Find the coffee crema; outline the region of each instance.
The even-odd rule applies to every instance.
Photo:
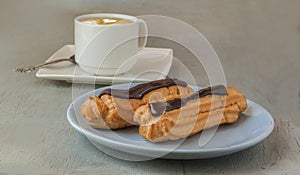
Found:
[[[78,21],[90,24],[102,25],[119,24],[130,24],[134,22],[135,21],[133,21],[126,19],[119,18],[105,17],[99,17],[97,18],[89,18],[80,20]]]

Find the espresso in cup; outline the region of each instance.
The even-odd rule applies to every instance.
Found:
[[[89,14],[76,17],[74,20],[75,26],[75,60],[78,64],[80,68],[89,73],[96,75],[102,75],[111,76],[129,71],[135,63],[138,50],[142,49],[146,44],[147,27],[144,21],[133,16],[118,14]]]
[[[133,23],[133,21],[125,19],[119,18],[114,18],[109,17],[105,18],[89,18],[80,20],[80,22],[88,23],[89,24],[103,25],[120,24],[129,24]]]

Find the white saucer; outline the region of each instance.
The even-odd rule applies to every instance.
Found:
[[[67,111],[67,118],[70,124],[78,131],[88,137],[89,140],[100,150],[110,155],[121,159],[132,160],[146,160],[154,158],[181,159],[199,159],[217,157],[231,154],[248,148],[264,140],[272,131],[274,127],[274,121],[270,113],[261,106],[252,101],[247,100],[248,106],[247,110],[243,112],[237,122],[233,124],[222,125],[218,127],[217,131],[208,143],[202,146],[199,145],[201,133],[199,133],[185,140],[169,141],[161,143],[152,143],[142,138],[138,133],[138,127],[129,127],[124,129],[114,130],[104,130],[92,128],[87,122],[85,118],[81,115],[80,108],[82,104],[88,97],[99,93],[106,88],[120,89],[124,89],[128,88],[130,84],[119,84],[94,90],[83,95],[74,100],[70,105]],[[193,86],[194,91],[202,88]],[[134,82],[131,86],[137,85]]]
[[[156,80],[165,78],[169,72],[172,64],[173,58],[173,54],[172,49],[164,48],[144,48],[143,50],[139,51],[136,63],[131,70],[123,74],[115,76],[97,76],[89,74],[82,70],[78,66],[68,62],[63,62],[48,66],[44,68],[39,69],[37,73],[36,72],[36,77],[40,78],[56,80],[64,80],[69,82],[84,83],[109,84],[114,83],[114,84],[132,82],[140,82]],[[65,45],[49,58],[48,58],[47,62],[53,60],[74,55],[74,45]]]

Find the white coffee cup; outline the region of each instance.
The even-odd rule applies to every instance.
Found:
[[[136,61],[135,56],[139,50],[145,47],[147,39],[146,37],[147,33],[147,27],[145,21],[132,16],[120,14],[98,13],[100,14],[90,14],[78,16],[74,19],[75,27],[75,59],[79,66],[86,72],[97,75],[112,75],[119,74],[129,71]],[[108,20],[114,18],[127,20],[130,23],[95,24],[86,22],[83,21],[85,20],[94,18],[108,18]]]

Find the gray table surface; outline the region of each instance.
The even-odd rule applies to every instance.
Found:
[[[300,170],[300,105],[299,101],[300,81],[300,1],[264,0],[254,0],[250,1],[234,0],[221,1],[215,0],[192,0],[188,1],[172,0],[161,1],[131,0],[113,1],[107,0],[95,1],[73,0],[61,1],[57,0],[47,1],[29,0],[25,1],[7,0],[0,0],[0,7],[0,84],[0,173],[42,174],[218,174],[297,174]],[[11,72],[14,67],[42,62],[63,45],[73,43],[73,18],[81,13],[110,12],[137,15],[155,14],[174,17],[190,23],[206,36],[216,50],[222,62],[228,84],[237,87],[249,98],[265,107],[274,117],[276,124],[274,131],[266,140],[259,144],[246,150],[227,156],[203,160],[152,160],[144,162],[132,162],[120,160],[109,156],[96,149],[86,138],[75,131],[68,123],[66,119],[66,109],[72,101],[72,84],[61,81],[53,81],[35,78],[34,74],[23,74]],[[174,51],[192,71],[196,75],[202,72],[199,65],[194,65],[187,59],[190,55],[183,50],[178,49]],[[207,79],[200,76],[197,82],[201,85],[207,83]],[[159,46],[160,42],[151,41],[150,45]],[[172,69],[170,73],[175,74],[177,70]]]

